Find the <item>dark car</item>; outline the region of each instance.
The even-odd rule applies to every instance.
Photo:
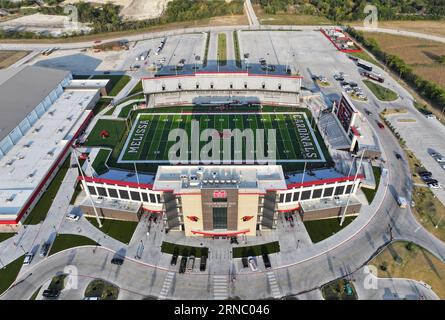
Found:
[[[244,53],[244,58],[249,58],[250,54],[248,53]]]
[[[119,257],[114,257],[116,258],[111,259],[111,263],[117,265],[122,265],[124,261],[124,259]]]
[[[429,178],[431,179],[426,179],[424,180],[426,184],[438,184],[438,180],[434,179],[433,179]]]
[[[432,173],[428,171],[421,171],[423,172],[419,172],[419,176],[423,178],[430,178],[432,175]]]
[[[42,296],[48,298],[55,298],[59,297],[60,293],[60,291],[58,290],[48,290],[48,289],[43,291]]]
[[[270,269],[271,267],[270,258],[269,260],[268,254],[264,254],[262,255],[264,263],[266,269]]]
[[[204,255],[202,257],[201,255],[200,264],[200,271],[205,271],[206,269],[206,265],[207,257],[208,256]]]
[[[45,257],[48,253],[50,247],[50,243],[49,242],[45,242],[42,246],[40,252],[40,257]]]
[[[396,158],[398,159],[402,159],[402,157],[399,153],[395,153]]]
[[[366,109],[364,109],[365,113],[368,115],[372,115],[372,112]]]
[[[380,122],[377,122],[377,124],[379,128],[384,129],[384,125]]]
[[[180,263],[179,272],[180,273],[184,273],[186,269],[187,261],[187,257],[183,256],[181,259]]]
[[[242,260],[243,268],[248,268],[249,264],[248,266],[248,261],[247,257],[243,257]]]

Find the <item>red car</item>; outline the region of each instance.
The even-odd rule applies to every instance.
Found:
[[[379,128],[384,129],[384,125],[380,122],[377,122],[377,124]]]
[[[103,41],[99,40],[94,41],[95,44],[101,43]]]

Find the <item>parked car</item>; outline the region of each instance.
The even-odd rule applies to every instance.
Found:
[[[80,219],[80,216],[77,215],[72,213],[69,213],[66,217],[68,220],[77,221]]]
[[[438,180],[430,178],[426,179],[424,179],[424,182],[428,184],[438,184]]]
[[[426,185],[429,185],[427,186],[433,189],[437,189],[440,188],[440,184],[436,183],[430,183]]]
[[[384,125],[380,122],[377,122],[377,124],[379,128],[384,129]]]
[[[438,158],[437,156],[436,161],[440,163],[445,162],[445,158],[441,156],[439,157]]]
[[[53,289],[49,290],[50,289],[47,289],[43,291],[42,296],[46,298],[55,298],[59,297],[60,293],[60,291],[58,290]]]
[[[246,59],[250,57],[250,54],[248,53],[244,53],[244,58],[246,58]]]
[[[264,254],[262,255],[264,263],[266,269],[270,269],[271,267],[270,258],[269,260],[268,254]]]
[[[101,300],[100,297],[84,297],[83,301],[84,300]]]
[[[248,258],[248,263],[251,270],[255,272],[256,271],[258,271],[257,262],[255,257],[251,256],[249,257]]]
[[[200,271],[205,271],[206,269],[207,256],[206,255],[202,255],[204,256],[201,256],[200,263]]]
[[[122,265],[124,263],[124,259],[120,257],[116,257],[111,259],[111,263],[117,265]]]
[[[402,157],[399,153],[395,153],[395,157],[398,159],[402,159]]]
[[[45,257],[48,253],[50,247],[50,243],[49,242],[45,242],[41,247],[39,255],[41,256],[39,257]]]
[[[29,265],[32,261],[34,257],[34,254],[29,252],[28,251],[25,255],[24,262],[23,260],[23,265]]]
[[[187,263],[187,272],[192,272],[194,267],[195,259],[195,257],[194,256],[190,256]]]
[[[368,115],[372,115],[372,112],[367,109],[364,109],[365,113]]]
[[[420,177],[425,178],[430,178],[432,175],[432,173],[428,171],[423,171],[418,173]]]
[[[184,273],[186,269],[187,261],[187,257],[183,256],[181,259],[180,263],[179,272],[180,273]]]

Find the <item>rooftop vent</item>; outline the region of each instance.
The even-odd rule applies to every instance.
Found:
[[[18,158],[20,160],[22,160],[26,157],[23,155],[19,155]]]
[[[51,110],[53,111],[47,112],[52,116],[54,116],[55,112],[55,110]]]
[[[23,146],[26,148],[30,148],[32,144],[31,140],[30,142],[29,142]]]
[[[13,164],[14,160],[9,160],[11,161],[6,162],[6,166],[9,167]]]
[[[14,194],[10,195],[6,200],[6,202],[11,202],[15,199],[16,195]]]
[[[40,132],[40,131],[43,127],[43,125],[39,126],[41,127],[35,128],[33,132],[36,133]]]
[[[54,152],[55,151],[51,150],[47,152],[47,155],[52,156],[54,156]]]

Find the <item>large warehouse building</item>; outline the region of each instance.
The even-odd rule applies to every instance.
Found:
[[[33,66],[25,66],[0,71],[0,224],[17,224],[29,214],[44,192],[69,153],[71,143],[92,117],[92,109],[100,97],[100,91],[92,81],[92,88],[86,87],[75,89],[70,89],[72,76],[70,72]]]

